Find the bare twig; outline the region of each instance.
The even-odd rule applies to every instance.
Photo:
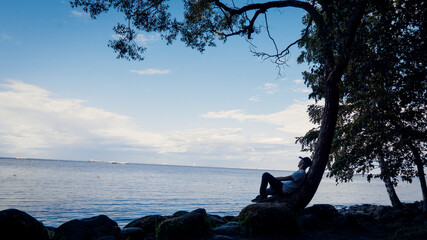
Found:
[[[268,36],[272,41],[276,50],[276,54],[270,54],[263,52],[253,52],[256,56],[261,57],[263,60],[270,59],[271,61],[279,66],[282,65],[286,65],[287,59],[284,58],[289,54],[290,50],[290,48],[301,41],[307,36],[309,32],[309,28],[310,28],[312,24],[312,20],[310,17],[310,20],[307,26],[304,31],[304,35],[299,39],[288,45],[285,49],[280,52],[279,51],[276,43],[274,39],[271,35],[269,29],[267,19],[267,17],[265,17],[267,26],[266,27]]]

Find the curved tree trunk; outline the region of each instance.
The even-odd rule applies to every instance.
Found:
[[[325,101],[324,112],[315,153],[313,160],[313,163],[308,172],[305,183],[299,190],[290,196],[285,198],[285,202],[291,205],[295,209],[297,210],[305,208],[309,203],[313,197],[323,177],[324,172],[329,159],[329,156],[335,130],[337,119],[339,100],[339,95],[338,82],[342,75],[332,71],[328,77],[325,86]]]
[[[395,208],[400,208],[403,206],[399,198],[396,193],[395,189],[390,177],[389,176],[385,176],[383,180],[385,184],[386,189],[392,205]],[[386,170],[385,167],[385,162],[383,157],[381,156],[379,156],[379,165],[382,173],[383,172]]]
[[[314,154],[313,163],[307,174],[305,182],[301,188],[291,195],[283,198],[279,201],[289,204],[293,209],[297,211],[306,207],[310,202],[315,194],[322,179],[327,165],[336,127],[340,93],[339,84],[344,71],[348,64],[350,57],[351,51],[357,29],[361,22],[362,17],[365,11],[366,4],[366,0],[361,0],[354,11],[347,25],[345,37],[341,43],[341,47],[338,54],[334,54],[331,45],[336,43],[330,32],[330,27],[325,25],[319,25],[319,33],[323,46],[322,53],[325,69],[325,73],[324,94],[325,102],[319,135]]]
[[[402,208],[403,206],[399,198],[396,193],[394,186],[390,178],[391,177],[387,177],[382,181],[384,181],[386,189],[392,205],[394,209],[395,208]]]
[[[410,144],[410,147],[414,155],[414,162],[417,167],[418,175],[419,178],[422,191],[423,199],[423,212],[426,213],[427,213],[427,188],[424,170],[424,165],[421,159],[420,153],[419,152],[417,148],[412,144]]]

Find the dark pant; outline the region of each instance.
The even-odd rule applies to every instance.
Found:
[[[270,184],[270,188],[275,192],[280,195],[283,195],[282,185],[283,186],[282,182],[278,180],[270,174],[266,172],[262,175],[262,177],[260,189],[260,194],[262,197],[266,197],[267,195],[266,189],[267,189],[268,184]]]

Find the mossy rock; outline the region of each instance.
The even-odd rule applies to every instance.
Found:
[[[144,237],[155,237],[158,226],[165,220],[167,219],[166,217],[158,215],[149,215],[151,216],[146,216],[133,221],[128,224],[123,229],[136,227],[141,229],[144,233]]]
[[[204,209],[198,209],[182,216],[168,219],[164,221],[160,224],[158,228],[157,235],[158,239],[163,240],[179,240],[200,239],[207,238],[210,233],[210,221]]]
[[[298,228],[295,213],[284,203],[260,203],[256,204],[253,204],[246,207],[240,212],[239,217],[239,222],[241,226],[242,234],[245,236],[253,237],[260,236],[278,236],[283,237],[292,235],[296,233]]]

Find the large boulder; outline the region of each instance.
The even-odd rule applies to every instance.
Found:
[[[209,220],[210,220],[210,223],[211,227],[217,227],[225,224],[227,221],[221,217],[217,215],[213,215],[209,214],[207,215]]]
[[[176,217],[180,217],[185,215],[189,213],[188,211],[178,211],[174,213],[171,217],[175,218]]]
[[[141,228],[135,227],[127,227],[129,228],[124,228],[122,229],[120,239],[131,240],[138,240],[147,239],[146,235],[145,237],[145,233]],[[152,237],[153,239],[155,238],[153,237]]]
[[[164,221],[159,225],[158,230],[158,239],[163,240],[177,240],[198,239],[202,239],[208,237],[210,233],[210,223],[207,215],[205,209],[198,209],[191,212],[181,216],[168,219]]]
[[[300,215],[305,215],[310,214],[318,217],[324,220],[330,220],[340,215],[340,214],[337,209],[333,206],[328,204],[316,204],[312,206],[304,209],[305,210],[301,211]]]
[[[237,222],[229,222],[221,226],[217,227],[213,229],[213,233],[218,235],[233,236],[239,236],[241,232],[240,229],[240,224]]]
[[[284,203],[259,203],[257,204],[253,204],[246,207],[240,212],[239,217],[240,224],[241,226],[242,234],[249,236],[288,236],[294,234],[297,230],[297,225],[295,213]]]
[[[100,215],[94,217],[85,219],[77,220],[73,220],[65,223],[58,227],[55,236],[54,240],[97,240],[101,238],[115,238],[119,236],[121,231],[116,222],[112,220],[108,217],[104,215]]]
[[[158,215],[149,215],[151,216],[146,216],[133,221],[128,224],[124,227],[124,229],[131,228],[139,228],[144,232],[143,235],[145,237],[155,237],[156,235],[156,231],[161,222],[162,222],[167,219],[166,217]]]
[[[301,230],[308,231],[312,231],[320,229],[323,225],[322,224],[323,220],[316,216],[311,214],[304,214],[306,215],[301,215],[297,217],[297,221],[299,229]]]
[[[333,226],[337,229],[359,230],[365,230],[365,228],[361,225],[360,225],[358,221],[358,217],[353,215],[343,215],[335,218],[332,222]]]
[[[9,209],[7,210],[0,211],[0,239],[5,240],[25,240],[29,239],[36,240],[48,240],[49,238],[48,233],[43,224],[41,223],[31,216],[24,212],[16,209]]]

